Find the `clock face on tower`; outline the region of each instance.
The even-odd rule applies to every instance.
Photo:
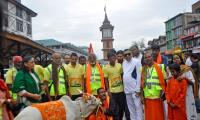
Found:
[[[112,33],[111,29],[103,29],[103,37],[112,37]]]

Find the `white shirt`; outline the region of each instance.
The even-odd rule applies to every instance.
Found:
[[[186,60],[185,65],[190,66],[192,65],[192,62],[189,56]]]
[[[142,60],[142,54],[140,52],[137,58],[136,55],[134,58],[141,62]]]
[[[140,92],[141,76],[140,67],[141,69],[141,62],[134,58],[133,57],[130,61],[124,60],[123,65],[122,63],[123,71],[123,76],[124,90],[127,95],[129,93]],[[137,78],[135,80],[131,75],[132,73],[135,68],[136,67]]]
[[[35,80],[38,91],[40,90],[39,85],[39,81],[37,77],[36,77],[34,73],[30,72],[29,73],[33,78]]]

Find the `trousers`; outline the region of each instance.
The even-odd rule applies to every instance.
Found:
[[[135,93],[128,93],[127,95],[126,93],[126,98],[128,107],[130,114],[130,116],[131,120],[143,120],[143,108],[140,97],[135,95],[137,94]]]
[[[125,93],[123,92],[119,92],[121,93],[112,93],[112,97],[115,101],[118,106],[119,110],[119,120],[123,120],[123,116],[125,112],[125,114],[126,120],[130,120],[130,114],[127,106]]]

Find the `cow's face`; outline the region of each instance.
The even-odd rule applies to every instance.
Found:
[[[86,117],[90,115],[88,114],[91,114],[98,106],[102,104],[101,101],[94,96],[92,95],[85,95],[87,96],[82,95],[84,96],[80,99],[79,100],[80,106],[81,110],[80,108],[81,115],[82,117]]]

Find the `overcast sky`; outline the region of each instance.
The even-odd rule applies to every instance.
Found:
[[[191,5],[199,0],[22,0],[22,4],[28,7],[37,13],[38,13],[38,17],[33,18],[33,40],[43,39],[47,39],[51,38],[67,43],[71,43],[77,46],[89,46],[89,43],[92,43],[95,52],[99,58],[102,58],[102,52],[101,33],[98,28],[101,26],[104,19],[104,7],[106,3],[108,18],[114,27],[114,47],[116,50],[123,49],[130,47],[132,41],[136,41],[140,40],[144,38],[146,43],[149,40],[156,38],[160,35],[165,35],[165,26],[164,22],[168,19],[180,13],[185,12],[191,12]]]

